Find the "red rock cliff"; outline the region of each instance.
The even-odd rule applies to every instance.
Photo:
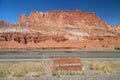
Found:
[[[0,28],[5,27],[9,25],[9,23],[2,20],[0,20]]]
[[[45,30],[50,31],[48,30],[53,31],[51,30],[56,31],[59,31],[57,30],[64,32],[70,30],[81,31],[87,33],[91,35],[92,34],[97,34],[95,35],[102,34],[106,34],[108,32],[109,35],[111,32],[112,31],[114,31],[113,27],[102,20],[94,13],[87,12],[79,10],[70,11],[66,10],[56,10],[49,12],[40,12],[33,10],[30,15],[31,16],[25,16],[27,15],[23,14],[19,17],[19,21],[18,22],[19,24],[24,26],[27,25],[31,26],[31,28],[36,29]],[[54,27],[54,30],[53,29]]]

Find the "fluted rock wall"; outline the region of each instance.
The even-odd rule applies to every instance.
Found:
[[[67,40],[68,39],[63,36],[51,36],[38,34],[34,34],[24,33],[26,34],[20,33],[0,33],[0,42],[3,41],[13,41],[11,40],[18,42],[19,43],[28,44],[26,43],[31,42],[36,43],[45,41],[51,39],[55,40],[57,42],[62,42]]]

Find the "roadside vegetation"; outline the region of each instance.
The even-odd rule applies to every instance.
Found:
[[[75,70],[71,71],[61,70],[57,70],[59,71],[54,71],[52,72],[53,76],[57,76],[66,75],[85,75],[86,74],[84,70],[78,71],[73,71]]]
[[[119,60],[117,61],[84,61],[83,64],[90,67],[89,68],[89,69],[95,71],[95,73],[100,74],[120,74],[120,64],[119,66],[120,62]]]
[[[107,45],[102,45],[103,48],[109,48],[109,46]]]
[[[52,71],[52,64],[51,66],[52,62],[51,61],[49,62],[41,61],[43,62],[0,62],[0,78],[6,78],[21,77],[27,77],[25,76],[32,77],[36,77],[45,76],[47,75],[46,72],[48,73],[49,72],[48,69],[51,68],[50,73],[51,75],[61,77],[59,76],[64,76],[79,75],[79,76],[83,75],[87,75],[92,73],[93,75],[96,74],[94,75],[101,74],[120,74],[120,60],[112,61],[100,61],[94,60],[90,60],[88,61],[82,61],[82,69],[81,71],[77,70],[79,71],[62,70]]]
[[[87,48],[87,46],[85,44],[83,47],[79,48],[81,50]]]
[[[62,70],[52,71],[52,75],[55,76],[59,76],[57,77],[65,75],[64,76],[66,75],[68,76],[75,75],[87,75],[92,73],[93,75],[102,74],[120,74],[120,64],[119,66],[120,62],[119,60],[117,61],[101,61],[92,60],[88,61],[82,61],[83,69],[80,71],[70,71]]]
[[[120,46],[117,46],[113,49],[117,50],[120,50]]]
[[[0,77],[6,78],[13,77],[25,77],[23,76],[37,77],[45,75],[45,73],[44,69],[45,63],[41,63],[33,62],[35,63],[31,62],[20,62],[16,63],[18,62],[13,63],[9,63],[5,62],[7,63],[0,63]]]

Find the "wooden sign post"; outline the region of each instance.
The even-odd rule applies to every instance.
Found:
[[[82,70],[82,66],[80,58],[54,58],[53,63],[53,70]]]

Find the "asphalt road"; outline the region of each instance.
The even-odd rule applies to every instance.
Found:
[[[103,57],[103,59],[107,58],[105,59],[109,58],[107,59],[111,58],[116,59],[120,59],[120,51],[89,51],[73,50],[0,50],[0,61],[11,60],[28,60],[32,59],[30,60],[35,59],[46,59],[61,58],[72,58],[76,57],[85,58],[92,58],[96,59],[100,58],[102,59]]]

